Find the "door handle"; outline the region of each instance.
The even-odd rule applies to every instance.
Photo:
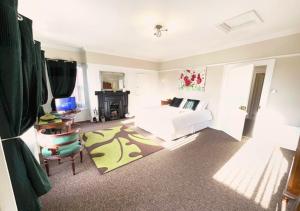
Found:
[[[240,106],[239,109],[245,111],[247,110],[247,107],[245,106]]]

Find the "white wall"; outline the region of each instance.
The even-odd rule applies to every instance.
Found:
[[[7,166],[4,152],[3,150],[1,138],[0,139],[0,179],[1,183],[0,194],[0,210],[3,211],[9,210],[10,211],[17,211],[17,208],[11,183],[11,182]]]
[[[40,151],[39,146],[37,142],[37,132],[33,125],[32,127],[27,130],[21,137],[23,141],[27,144],[28,147],[31,151],[36,159],[39,161],[39,153]]]
[[[88,93],[90,105],[90,112],[91,116],[94,116],[93,111],[95,108],[98,109],[98,105],[97,96],[95,95],[95,91],[101,91],[101,86],[100,71],[119,72],[125,73],[125,90],[130,91],[129,98],[129,114],[134,115],[137,110],[139,106],[149,106],[160,103],[160,96],[158,93],[158,72],[156,71],[142,69],[123,67],[106,65],[94,64],[89,63],[87,66],[87,73]],[[142,80],[143,77],[146,80]]]
[[[43,105],[44,111],[47,113],[51,112],[52,108],[51,110],[51,101],[53,97],[51,90],[50,84],[48,76],[47,68],[47,64],[45,68],[46,74],[47,89],[48,91],[48,99],[46,103],[46,104]]]
[[[277,91],[269,96],[268,103],[268,109],[275,111],[281,115],[283,119],[283,123],[291,126],[300,127],[300,66],[300,56],[296,56],[292,57],[282,58],[276,60],[275,68],[271,85],[271,89]]]

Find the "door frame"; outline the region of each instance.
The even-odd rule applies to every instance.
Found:
[[[224,71],[222,81],[219,106],[218,113],[217,128],[218,129],[223,131],[222,124],[220,118],[222,116],[222,112],[225,112],[222,108],[223,101],[226,94],[225,86],[228,73],[230,69],[240,66],[249,64],[253,64],[255,68],[255,66],[266,66],[266,70],[264,82],[260,101],[260,108],[262,109],[266,108],[269,96],[271,92],[271,85],[275,64],[276,60],[274,59],[268,59],[264,60],[257,60],[246,62],[236,63],[234,64],[224,65]]]
[[[253,62],[254,66],[263,66],[261,65],[267,66],[265,74],[265,77],[262,92],[260,102],[259,104],[261,109],[262,109],[266,108],[270,93],[271,93],[271,87],[272,79],[274,71],[275,64],[276,60],[274,59],[270,59],[268,60],[262,60]]]

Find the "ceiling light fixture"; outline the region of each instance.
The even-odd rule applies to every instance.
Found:
[[[251,10],[249,11],[244,13],[236,16],[232,18],[226,20],[222,23],[217,26],[218,28],[227,33],[233,31],[248,27],[249,26],[261,23],[263,23],[263,20],[255,10]]]
[[[155,25],[154,30],[155,28],[155,32],[154,35],[159,38],[160,36],[161,38],[162,32],[166,32],[169,30],[165,28],[161,25]]]

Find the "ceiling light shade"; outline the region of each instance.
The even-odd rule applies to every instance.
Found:
[[[165,32],[169,30],[165,28],[161,25],[155,25],[154,29],[155,31],[154,35],[159,38],[160,36],[161,38],[162,32]]]

